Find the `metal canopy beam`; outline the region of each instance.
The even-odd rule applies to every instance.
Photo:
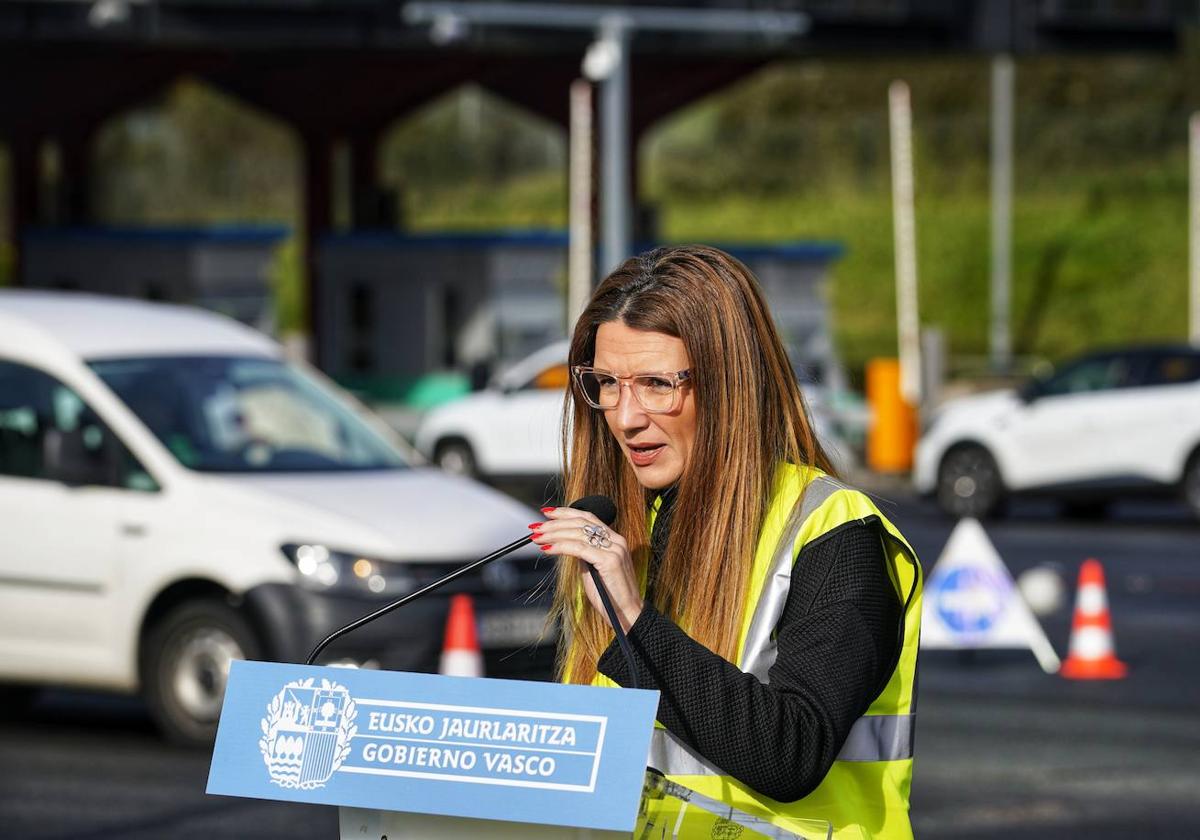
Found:
[[[601,180],[601,269],[605,274],[630,255],[632,234],[630,159],[630,56],[633,37],[640,31],[720,35],[752,34],[778,41],[807,32],[811,21],[804,13],[779,11],[760,12],[717,9],[692,10],[678,8],[520,3],[413,2],[404,7],[403,19],[412,25],[430,24],[435,42],[446,43],[463,38],[468,27],[504,27],[591,31],[597,39],[583,59],[583,73],[600,84]]]
[[[632,30],[776,35],[784,36],[805,34],[810,24],[809,16],[803,13],[783,11],[744,11],[728,9],[687,9],[672,7],[635,7],[522,3],[416,2],[405,5],[403,17],[409,24],[437,24],[455,20],[476,25],[563,29],[595,29],[605,22],[617,22]]]

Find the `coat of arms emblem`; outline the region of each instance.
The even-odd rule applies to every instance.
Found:
[[[318,686],[313,678],[289,682],[268,704],[266,716],[261,721],[262,736],[258,743],[272,782],[282,787],[309,790],[324,786],[348,756],[352,739],[357,733],[355,704],[345,687],[323,678]]]

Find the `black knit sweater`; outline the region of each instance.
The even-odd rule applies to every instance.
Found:
[[[802,547],[793,568],[790,591],[777,629],[778,655],[764,684],[701,645],[651,605],[652,593],[629,634],[640,686],[661,691],[658,720],[705,759],[759,793],[783,803],[800,799],[816,788],[828,772],[855,721],[882,690],[896,664],[902,628],[902,606],[888,575],[879,522],[854,520]],[[621,685],[632,684],[626,662],[615,642],[601,656],[597,669]],[[669,535],[669,511],[660,514],[652,539],[651,582]]]

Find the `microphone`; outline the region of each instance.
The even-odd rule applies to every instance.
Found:
[[[485,556],[459,568],[418,590],[400,598],[336,630],[316,645],[307,658],[305,664],[312,665],[317,657],[331,642],[465,575],[530,543],[534,535],[529,534]],[[611,525],[616,518],[616,507],[609,497],[601,495],[591,495],[573,502],[570,507],[592,513],[606,525]],[[591,568],[593,578],[611,623],[614,628],[633,675],[633,663],[627,640],[622,632],[610,599],[595,569]],[[636,686],[636,673],[633,677]]]
[[[625,660],[629,671],[632,687],[636,689],[640,688],[631,647],[619,621],[609,595],[596,568],[588,563],[588,570]],[[597,494],[586,497],[572,504],[571,507],[593,513],[606,527],[615,521],[617,514],[616,506],[611,499],[606,496]]]

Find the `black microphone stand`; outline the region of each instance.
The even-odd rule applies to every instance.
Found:
[[[418,598],[436,590],[460,577],[510,553],[531,542],[534,536],[530,534],[504,546],[488,555],[461,567],[439,579],[357,620],[334,631],[316,645],[307,658],[305,664],[312,665],[319,654],[334,640],[379,618]],[[640,687],[631,647],[620,623],[610,597],[596,568],[589,566],[591,576],[629,670],[632,687],[636,689]]]
[[[334,640],[386,614],[479,568],[516,550],[532,541],[532,535],[527,535],[497,550],[486,556],[461,567],[439,579],[347,625],[336,630],[316,645],[306,660],[305,665],[312,665],[319,654]]]

